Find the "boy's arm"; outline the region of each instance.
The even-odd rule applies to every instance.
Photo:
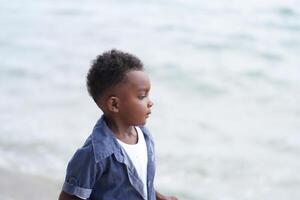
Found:
[[[73,195],[71,195],[63,191],[60,193],[59,199],[57,200],[83,200]]]
[[[157,200],[178,200],[178,198],[174,196],[165,196],[156,191],[155,190]]]

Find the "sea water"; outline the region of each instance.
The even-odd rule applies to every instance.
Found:
[[[163,193],[172,194],[186,200],[293,200],[300,199],[300,58],[300,1],[235,1],[231,0],[217,1],[188,0],[110,1],[52,1],[48,0],[34,1],[14,1],[2,0],[0,8],[0,53],[1,57],[0,72],[0,168],[14,172],[24,173],[29,176],[41,176],[50,181],[56,181],[58,185],[62,183],[67,163],[77,148],[81,146],[101,114],[86,91],[85,82],[86,74],[92,60],[103,51],[115,48],[135,54],[143,61],[152,81],[151,97],[155,104],[147,125],[155,138],[157,165],[156,188]]]

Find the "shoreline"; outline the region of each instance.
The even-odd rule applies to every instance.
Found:
[[[51,200],[58,199],[59,194],[61,189],[61,183],[41,177],[34,175],[28,175],[23,173],[17,172],[13,172],[6,169],[0,168],[0,200],[24,200],[31,199],[36,200],[40,199],[47,200]]]

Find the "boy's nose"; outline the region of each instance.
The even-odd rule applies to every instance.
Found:
[[[155,104],[150,100],[149,100],[148,105],[149,109],[150,108]]]

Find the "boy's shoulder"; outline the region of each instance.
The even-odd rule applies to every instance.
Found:
[[[81,148],[77,150],[76,155],[79,156],[89,157],[91,159],[93,158],[96,163],[97,163],[105,159],[113,154],[120,154],[122,150],[119,144],[114,136],[112,132],[108,127],[105,122],[103,116],[102,116],[97,122],[91,134],[86,140],[84,144]],[[149,131],[144,125],[139,125],[141,126],[138,126],[142,131],[144,134],[146,142],[152,144],[150,145],[154,145],[154,144],[152,136]]]

